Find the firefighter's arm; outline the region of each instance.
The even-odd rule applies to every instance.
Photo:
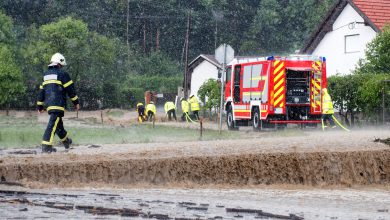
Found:
[[[44,111],[44,104],[45,94],[43,85],[41,84],[39,87],[39,91],[37,101],[37,109],[39,113],[40,111],[40,113]]]
[[[66,73],[65,72],[63,82],[63,86],[66,92],[77,110],[79,110],[80,106],[79,105],[79,99],[77,95],[76,94],[74,83],[71,79],[69,75]]]

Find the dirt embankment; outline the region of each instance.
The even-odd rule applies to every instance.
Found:
[[[85,160],[73,155],[73,161],[59,163],[54,160],[25,160],[21,160],[17,163],[10,163],[4,162],[0,163],[0,176],[8,181],[18,181],[25,182],[34,181],[65,186],[75,186],[92,184],[118,184],[122,185],[135,184],[147,184],[166,185],[187,183],[200,184],[221,184],[244,185],[269,184],[295,184],[317,186],[342,185],[390,184],[390,150],[374,150],[372,151],[328,152],[288,153],[272,153],[218,156],[210,156],[182,157],[151,159],[123,159],[124,154],[120,159],[106,158],[102,155],[99,160]]]
[[[146,143],[115,145],[103,145],[99,147],[77,146],[70,153],[58,152],[54,154],[18,155],[9,154],[7,150],[0,153],[0,176],[2,180],[26,183],[35,182],[65,186],[91,186],[104,184],[133,185],[211,185],[215,184],[230,185],[287,184],[313,186],[318,186],[390,185],[390,149],[388,145],[374,140],[388,138],[388,131],[382,130],[363,130],[350,132],[306,132],[297,136],[284,136],[249,133],[246,139],[158,143]]]

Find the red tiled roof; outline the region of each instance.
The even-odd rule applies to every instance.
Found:
[[[385,24],[390,24],[390,0],[353,0],[353,2],[370,20],[382,31]]]

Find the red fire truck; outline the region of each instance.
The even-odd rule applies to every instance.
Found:
[[[261,130],[265,128],[282,128],[287,126],[287,124],[298,124],[310,126],[317,126],[321,121],[321,90],[327,86],[326,75],[326,61],[325,57],[302,55],[293,55],[288,57],[238,58],[229,63],[226,74],[225,103],[225,108],[227,116],[227,125],[230,130],[236,129],[240,126],[248,126],[252,125],[255,130]]]

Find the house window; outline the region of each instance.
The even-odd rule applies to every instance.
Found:
[[[345,53],[351,53],[360,52],[360,48],[359,45],[361,45],[359,41],[360,39],[360,35],[358,34],[354,34],[356,35],[346,35],[345,38]]]

